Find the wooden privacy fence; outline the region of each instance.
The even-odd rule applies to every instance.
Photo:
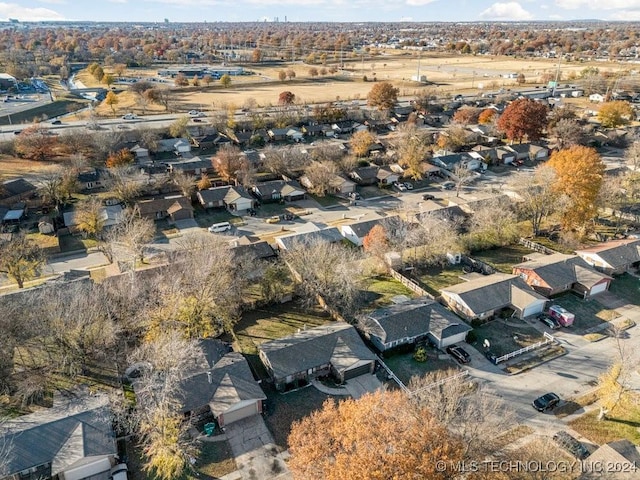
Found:
[[[392,277],[400,282],[413,292],[421,296],[426,296],[433,299],[433,296],[414,281],[406,277],[400,273],[393,269],[390,269],[390,273]]]

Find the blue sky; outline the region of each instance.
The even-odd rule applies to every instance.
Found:
[[[283,22],[286,16],[288,21],[443,21],[512,20],[562,20],[585,19],[620,20],[640,20],[640,0],[402,0],[96,0],[17,0],[5,2],[0,1],[0,19],[16,18],[22,21],[52,20],[133,21],[162,21],[165,17],[172,21],[241,21],[272,20],[277,17]]]

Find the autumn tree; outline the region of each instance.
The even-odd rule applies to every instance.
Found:
[[[182,137],[187,133],[187,127],[190,121],[190,117],[186,116],[181,116],[171,123],[169,127],[169,133],[173,138],[177,138]]]
[[[547,124],[547,118],[548,110],[547,106],[539,102],[529,99],[518,99],[509,104],[498,120],[497,125],[500,131],[504,132],[509,140],[521,142],[525,137],[530,141],[535,141],[540,139]]]
[[[252,62],[255,63],[259,63],[261,62],[263,57],[263,53],[260,49],[256,48],[252,51]]]
[[[202,174],[201,179],[197,182],[196,186],[198,190],[204,190],[208,189],[212,187],[212,184],[207,174]]]
[[[35,124],[22,130],[15,140],[14,151],[20,157],[38,161],[43,161],[51,158],[54,154],[54,150],[57,144],[58,140],[57,136],[51,134],[48,128],[40,124]]]
[[[228,88],[231,86],[232,82],[231,76],[228,74],[226,73],[222,75],[220,79],[220,83],[223,87],[224,88]]]
[[[111,153],[107,158],[106,163],[107,168],[116,168],[126,166],[133,164],[135,157],[133,153],[127,148],[124,148],[116,152]]]
[[[127,205],[131,205],[133,201],[142,189],[143,185],[147,183],[147,178],[137,169],[130,165],[123,165],[125,166],[116,167],[109,169],[109,177],[107,183],[110,193],[121,202]]]
[[[93,238],[97,238],[101,233],[105,226],[106,219],[104,215],[104,209],[102,203],[98,197],[90,197],[77,204],[75,211],[75,221],[77,228],[85,234]]]
[[[37,277],[45,263],[45,259],[41,248],[26,236],[25,232],[21,232],[17,234],[13,234],[9,240],[0,240],[0,271],[15,281],[20,289],[24,287],[24,283]]]
[[[310,67],[308,71],[309,76],[313,77],[317,77],[319,74],[318,69],[315,67]]]
[[[380,266],[385,266],[385,261],[384,256],[389,250],[389,243],[386,231],[382,224],[376,224],[363,239],[363,248],[366,253],[374,257]]]
[[[452,119],[455,122],[464,125],[476,124],[479,123],[479,117],[483,110],[475,107],[467,106],[463,106],[456,111]]]
[[[290,80],[291,80],[296,77],[296,72],[292,69],[287,69],[286,74],[289,79]]]
[[[224,144],[219,150],[212,160],[213,166],[220,177],[229,184],[238,178],[238,174],[242,167],[245,160],[241,153],[240,149],[234,145],[230,144]]]
[[[598,118],[604,128],[616,128],[620,126],[628,124],[633,117],[634,111],[630,103],[626,101],[619,101],[621,100],[603,103],[598,112]]]
[[[337,168],[335,163],[329,160],[320,162],[315,161],[305,168],[304,174],[307,178],[309,183],[309,191],[317,196],[324,197],[331,188],[337,173]]]
[[[489,124],[493,122],[497,113],[496,109],[488,108],[483,110],[482,111],[478,117],[478,123],[482,125],[484,125]]]
[[[370,131],[366,130],[356,131],[351,137],[350,142],[351,151],[358,157],[363,157],[369,155],[369,148],[376,142],[376,138]]]
[[[360,292],[359,287],[361,267],[357,261],[359,257],[357,252],[344,248],[341,244],[328,243],[325,239],[316,237],[311,240],[297,242],[285,251],[283,257],[297,281],[296,289],[305,304],[309,307],[316,305],[320,302],[345,313],[352,312],[358,304]]]
[[[557,176],[554,187],[558,193],[566,196],[569,200],[569,204],[563,213],[563,224],[565,228],[584,230],[597,213],[597,206],[596,201],[603,179],[605,167],[598,153],[593,149],[581,146],[574,146],[567,149],[553,153],[548,163],[549,167],[553,168]]]
[[[113,91],[109,91],[106,96],[105,100],[105,104],[109,106],[110,106],[111,109],[113,114],[115,115],[115,106],[119,103],[119,99],[117,94]]]
[[[459,442],[434,416],[428,409],[411,402],[401,390],[391,391],[379,391],[364,396],[357,400],[349,399],[336,404],[334,400],[327,400],[321,409],[293,424],[288,440],[291,454],[289,466],[296,478],[307,479],[346,480],[404,478],[422,478],[434,480],[451,479],[455,474],[453,468],[456,462],[462,460],[462,448]]]
[[[460,150],[464,146],[470,144],[473,134],[461,125],[457,124],[450,124],[441,131],[437,138],[436,145],[440,148],[449,151],[455,152]]]
[[[285,70],[279,70],[278,73],[278,79],[283,82],[286,80],[287,74]]]
[[[423,163],[427,156],[429,151],[429,147],[427,141],[427,134],[418,129],[414,124],[407,124],[398,129],[399,134],[398,151],[398,163],[405,169],[405,176],[409,177],[415,180],[420,180],[423,175]]]
[[[289,91],[284,91],[279,94],[278,101],[279,105],[290,105],[294,103],[295,99],[295,94]]]
[[[174,82],[175,86],[180,87],[184,87],[189,85],[189,82],[185,75],[181,73],[180,73],[175,77]]]
[[[59,165],[60,166],[51,167],[41,173],[39,179],[40,193],[44,202],[52,203],[57,210],[68,202],[73,194],[78,190],[77,175],[77,171],[69,165],[65,166]]]
[[[396,104],[399,92],[399,89],[395,88],[390,82],[379,82],[373,86],[367,96],[367,104],[382,110],[389,110]]]

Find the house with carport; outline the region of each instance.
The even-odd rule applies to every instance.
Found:
[[[498,273],[487,275],[472,273],[461,277],[464,281],[458,284],[440,289],[442,301],[464,319],[486,321],[506,310],[513,310],[513,315],[521,319],[535,315],[543,312],[548,299],[534,290],[517,275]]]
[[[366,346],[353,326],[343,322],[337,322],[300,331],[290,336],[263,343],[258,346],[259,355],[273,381],[276,388],[281,391],[306,385],[312,377],[321,375],[333,377],[337,382],[342,383],[361,375],[373,373],[376,357]]]
[[[536,253],[526,256],[527,261],[513,266],[513,274],[519,275],[525,282],[538,292],[548,297],[570,291],[574,291],[585,298],[589,298],[608,289],[612,278],[607,275],[595,270],[580,257],[576,255],[569,255],[558,253],[547,255],[540,253]]]
[[[608,241],[592,247],[576,250],[576,254],[596,269],[605,273],[612,275],[621,274],[629,270],[636,270],[640,268],[640,239],[636,238],[628,238],[630,239]]]
[[[383,352],[405,345],[413,345],[422,341],[428,341],[439,349],[443,349],[450,345],[464,341],[467,333],[473,329],[452,312],[436,301],[427,297],[421,297],[376,310],[362,317],[358,323],[358,327],[379,352]]]

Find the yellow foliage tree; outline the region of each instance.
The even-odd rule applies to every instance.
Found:
[[[598,420],[604,419],[606,415],[618,406],[625,392],[625,389],[619,380],[622,372],[622,364],[616,363],[606,372],[598,378],[598,402],[600,407],[600,411],[598,416]]]
[[[112,91],[109,91],[106,96],[105,101],[105,103],[111,107],[113,113],[115,114],[115,106],[120,102],[116,93]]]
[[[602,104],[598,112],[598,118],[603,126],[609,128],[615,128],[628,123],[633,115],[633,109],[630,103],[625,101],[612,101]]]
[[[594,149],[581,146],[572,146],[572,147],[553,153],[548,164],[556,172],[556,179],[554,183],[554,189],[559,193],[566,196],[569,200],[567,207],[563,213],[563,226],[567,229],[573,229],[584,230],[597,213],[597,206],[596,202],[603,180],[605,167],[599,155]]]
[[[370,132],[366,130],[362,130],[357,132],[352,135],[350,144],[353,154],[359,157],[365,157],[369,152],[369,148],[375,143],[375,139],[374,135]]]
[[[462,458],[461,444],[441,425],[437,422],[428,410],[412,403],[404,393],[399,391],[379,391],[356,400],[350,399],[338,403],[328,400],[321,409],[293,425],[289,438],[291,456],[289,466],[296,478],[309,479],[341,480],[423,478],[432,480],[449,479],[455,475],[451,467]]]

